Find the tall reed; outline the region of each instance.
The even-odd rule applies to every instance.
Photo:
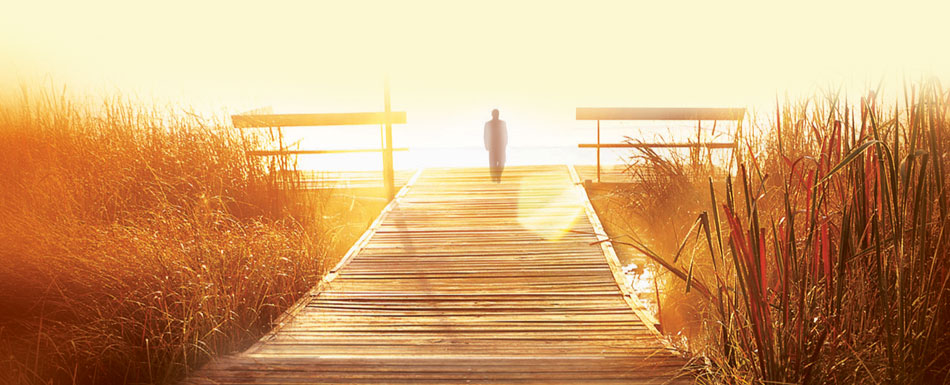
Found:
[[[839,93],[830,93],[798,103],[779,104],[759,144],[746,139],[736,155],[738,170],[725,179],[724,192],[708,177],[708,208],[693,214],[696,224],[682,242],[700,246],[686,258],[658,253],[645,243],[633,242],[636,247],[674,273],[700,301],[708,318],[704,335],[709,343],[701,353],[709,360],[713,381],[731,383],[944,383],[950,380],[950,356],[946,347],[950,340],[950,257],[950,217],[947,186],[950,136],[950,93],[934,80],[905,86],[900,99],[888,105],[879,92],[869,92],[856,107],[848,104]],[[702,260],[704,268],[694,268],[694,262]]]

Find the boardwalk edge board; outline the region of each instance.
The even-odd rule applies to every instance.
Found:
[[[659,341],[673,353],[682,356],[681,352],[673,346],[671,342],[656,327],[659,323],[657,319],[648,313],[645,306],[640,301],[636,293],[631,290],[625,283],[623,269],[612,243],[595,211],[578,173],[573,165],[567,165],[574,185],[582,199],[588,219],[593,227],[594,231],[614,278],[622,293],[625,301],[643,322],[648,330],[656,336]]]
[[[319,295],[338,275],[338,271],[351,261],[369,242],[389,213],[393,211],[402,197],[406,195],[411,187],[425,169],[420,167],[399,191],[396,195],[382,210],[374,221],[334,267],[311,289],[303,295],[275,321],[272,329],[264,337],[260,339],[242,353],[249,353],[257,350],[260,346],[273,339],[285,325],[295,318],[297,314],[309,304],[315,296]]]

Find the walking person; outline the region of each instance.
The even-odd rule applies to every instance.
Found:
[[[484,142],[486,150],[489,152],[489,166],[492,179],[495,183],[500,183],[503,169],[505,164],[506,156],[506,148],[508,140],[507,131],[507,127],[505,121],[499,119],[499,109],[493,109],[491,113],[492,119],[486,122],[484,126]]]

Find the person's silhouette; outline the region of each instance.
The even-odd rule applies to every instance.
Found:
[[[500,183],[503,169],[505,164],[506,156],[506,148],[508,139],[507,134],[507,127],[505,121],[499,119],[499,113],[498,109],[492,109],[492,119],[486,122],[484,126],[484,142],[486,150],[489,152],[489,164],[492,180],[496,183]]]

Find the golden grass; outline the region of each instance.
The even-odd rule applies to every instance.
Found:
[[[26,93],[0,102],[0,246],[0,360],[0,383],[171,383],[211,356],[243,348],[271,327],[269,323],[321,277],[331,257],[363,230],[340,225],[340,215],[350,208],[332,207],[326,194],[296,191],[292,173],[280,172],[287,162],[268,163],[244,156],[244,151],[267,145],[258,137],[241,134],[221,124],[186,113],[142,108],[121,99],[89,102],[47,92]]]
[[[637,151],[629,160],[626,171],[631,177],[631,183],[605,186],[591,185],[587,190],[595,209],[604,222],[605,230],[611,238],[615,239],[614,246],[624,264],[636,263],[639,269],[633,274],[643,274],[645,282],[637,282],[641,301],[653,309],[662,329],[681,349],[689,350],[701,340],[702,307],[693,294],[685,294],[685,283],[639,250],[638,246],[646,246],[656,253],[673,259],[695,220],[690,214],[701,212],[705,207],[708,196],[707,176],[712,168],[694,153],[686,154],[676,152],[662,155],[646,149]],[[687,242],[677,261],[685,255],[695,252],[698,245],[694,242]],[[717,189],[722,189],[722,170],[718,170]]]
[[[847,104],[836,92],[778,106],[767,126],[750,132],[734,159],[740,168],[722,181],[693,171],[709,168],[682,160],[651,158],[647,163],[660,178],[647,177],[628,189],[613,192],[618,207],[630,208],[630,215],[651,219],[648,225],[627,230],[655,236],[632,236],[628,244],[667,270],[665,292],[693,309],[692,354],[709,362],[706,380],[717,383],[908,383],[925,384],[950,382],[950,285],[950,193],[947,189],[950,136],[950,93],[934,81],[907,85],[900,99],[890,105],[876,92],[871,92],[857,105]],[[679,231],[679,241],[662,235]]]

